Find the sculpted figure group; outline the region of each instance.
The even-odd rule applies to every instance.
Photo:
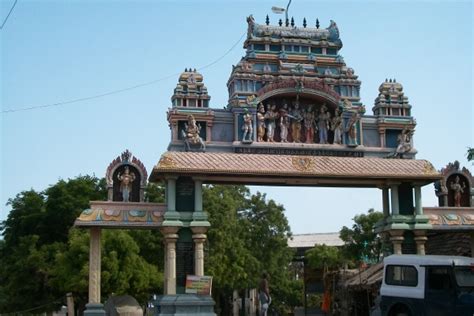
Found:
[[[256,114],[257,126],[257,142],[274,142],[278,141],[284,143],[291,142],[296,143],[343,144],[343,134],[346,133],[346,143],[351,146],[357,146],[357,131],[356,127],[359,117],[356,112],[345,124],[340,110],[337,107],[332,116],[325,103],[317,108],[316,105],[309,105],[302,109],[298,100],[293,101],[290,109],[287,102],[283,100],[281,105],[278,109],[276,103],[270,103],[266,105],[260,103]],[[243,141],[247,141],[252,133],[251,127],[252,123],[250,114],[246,111],[243,116]],[[275,137],[275,130],[279,130],[279,137]],[[333,137],[329,138],[330,130],[332,133]]]

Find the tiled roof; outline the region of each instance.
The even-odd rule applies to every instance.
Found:
[[[296,234],[291,237],[288,241],[288,246],[291,248],[311,248],[316,245],[320,245],[324,244],[328,246],[341,246],[345,243],[339,238],[339,233],[325,233],[303,234]]]
[[[316,178],[387,179],[409,179],[426,180],[428,183],[441,178],[440,174],[434,168],[431,163],[425,160],[399,159],[339,157],[324,156],[278,155],[252,154],[224,153],[174,152],[166,152],[154,168],[150,177],[151,181],[162,179],[166,174],[184,174],[188,175],[199,174],[227,176],[260,176],[279,177]]]

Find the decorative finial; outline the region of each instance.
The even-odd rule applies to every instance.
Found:
[[[121,154],[121,158],[122,162],[129,162],[131,155],[130,151],[128,149]]]
[[[303,27],[306,28],[307,24],[306,18],[304,18],[303,21]]]
[[[289,20],[290,19],[286,18],[285,25],[287,28],[289,25]]]
[[[281,28],[282,25],[283,24],[282,19],[281,20],[280,18],[278,23]]]
[[[292,16],[291,21],[291,26],[294,27],[295,25],[294,19]]]
[[[319,29],[320,25],[319,21],[320,20],[316,19],[316,28]]]
[[[388,82],[388,80],[389,79],[385,78],[385,82]]]
[[[394,77],[393,82],[396,83],[396,79]]]
[[[184,72],[188,72],[188,70],[189,69],[185,68]]]
[[[389,82],[390,83],[392,83],[392,79],[390,77]]]
[[[193,72],[196,72],[196,68],[195,69],[194,67]]]
[[[270,23],[268,13],[266,16],[266,22],[265,20],[266,25],[270,25],[268,24]]]

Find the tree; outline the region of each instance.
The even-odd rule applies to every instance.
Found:
[[[107,194],[105,180],[87,176],[80,176],[74,179],[60,180],[41,193],[33,190],[22,192],[8,202],[12,209],[7,218],[1,225],[1,232],[4,238],[0,243],[0,313],[18,312],[18,305],[23,310],[34,308],[31,312],[37,313],[53,311],[63,302],[66,292],[73,292],[79,305],[86,303],[88,286],[89,235],[87,230],[71,229],[74,221],[83,209],[88,209],[90,200],[105,200]],[[104,298],[112,292],[118,294],[127,293],[144,302],[151,292],[158,292],[162,285],[162,276],[158,268],[163,256],[161,236],[157,231],[122,231],[116,230],[112,232],[103,231],[102,293]],[[159,202],[163,187],[148,185],[146,194],[150,200]]]
[[[378,262],[382,251],[382,240],[374,231],[373,227],[379,220],[383,219],[383,213],[375,211],[374,209],[369,209],[367,214],[360,214],[353,217],[354,223],[351,229],[345,226],[340,230],[340,237],[344,242],[343,251],[343,255],[345,259],[355,263],[358,262]]]
[[[332,270],[336,269],[341,266],[342,262],[341,253],[337,247],[329,246],[323,244],[321,245],[317,245],[313,248],[307,251],[305,256],[308,261],[308,265],[313,269]]]
[[[227,304],[231,297],[233,290],[237,290],[257,287],[262,272],[267,272],[270,276],[270,288],[275,306],[281,310],[301,304],[302,283],[292,280],[289,270],[289,266],[293,255],[292,251],[287,245],[287,239],[291,235],[288,223],[284,213],[284,208],[271,200],[267,201],[265,195],[258,193],[252,196],[246,187],[240,186],[207,186],[204,190],[204,208],[209,214],[209,220],[212,225],[208,232],[209,250],[206,265],[206,271],[209,275],[213,275],[213,293],[218,304],[223,310],[223,315],[230,308]]]

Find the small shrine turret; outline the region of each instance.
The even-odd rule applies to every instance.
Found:
[[[174,89],[174,93],[171,99],[173,107],[190,107],[205,108],[209,107],[209,102],[211,97],[208,94],[207,89],[203,82],[203,77],[196,69],[186,68],[184,72],[180,76],[176,88]]]
[[[375,104],[373,110],[374,115],[379,116],[398,116],[407,117],[411,116],[411,106],[408,102],[408,97],[404,95],[403,86],[394,79],[385,79],[385,82],[382,83],[379,88],[379,95],[375,100]]]

